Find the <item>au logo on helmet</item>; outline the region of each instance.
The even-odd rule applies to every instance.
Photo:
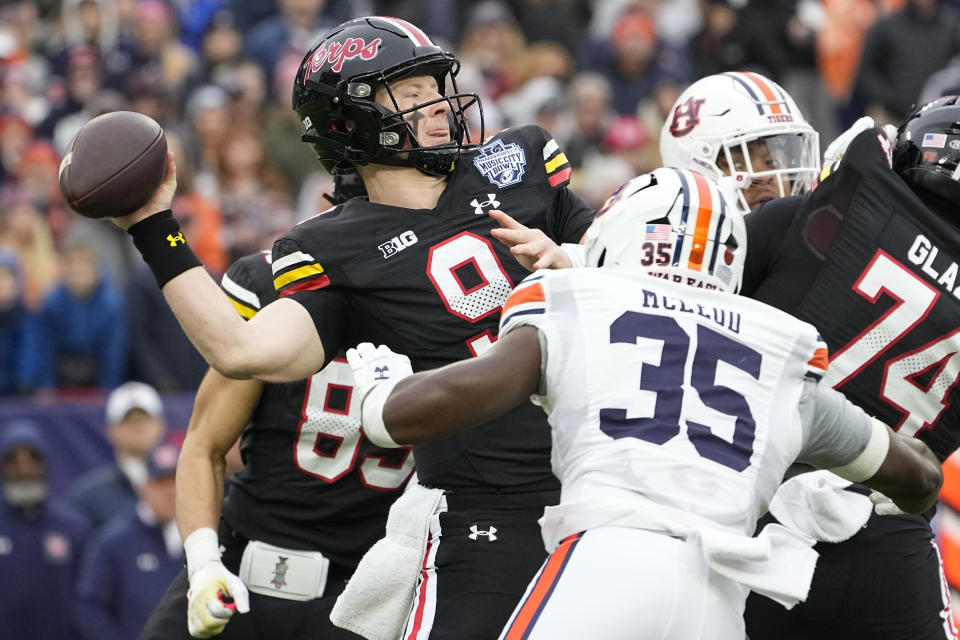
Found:
[[[700,99],[691,97],[682,103],[676,106],[671,124],[669,130],[674,137],[681,137],[688,134],[700,123],[699,114],[705,99]]]
[[[324,64],[332,64],[331,69],[336,72],[340,72],[345,61],[359,57],[365,60],[371,60],[377,56],[382,40],[377,38],[368,44],[361,38],[348,38],[343,42],[337,42],[323,43],[316,51],[311,59],[310,68],[310,73],[314,73],[320,70]]]

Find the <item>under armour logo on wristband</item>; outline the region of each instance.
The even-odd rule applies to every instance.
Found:
[[[181,244],[185,244],[185,239],[182,232],[179,232],[177,235],[169,234],[166,237],[167,241],[169,242],[171,247],[176,247],[178,242]]]

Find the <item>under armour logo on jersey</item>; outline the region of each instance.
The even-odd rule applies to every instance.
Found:
[[[496,541],[498,537],[495,535],[497,531],[496,527],[491,526],[487,529],[480,529],[478,525],[476,524],[470,526],[470,532],[467,536],[472,540],[477,540],[481,537],[485,537],[489,543]]]
[[[690,133],[700,122],[699,113],[705,99],[698,99],[691,97],[675,108],[669,131],[673,137],[681,137]]]
[[[183,234],[184,233],[180,232],[174,236],[173,234],[168,234],[165,239],[169,242],[171,247],[176,247],[178,242],[181,244],[185,244],[185,239]]]
[[[389,379],[389,366],[384,365],[383,367],[374,367],[375,376],[374,380],[385,380]]]
[[[474,207],[474,215],[483,215],[485,207],[495,208],[500,206],[500,202],[496,199],[495,194],[488,193],[487,195],[488,201],[480,202],[475,198],[469,204]]]

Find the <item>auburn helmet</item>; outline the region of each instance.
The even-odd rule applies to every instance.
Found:
[[[930,192],[954,204],[960,201],[960,120],[960,96],[952,95],[937,98],[913,109],[907,116],[899,128],[893,152],[893,168],[913,190]]]
[[[466,111],[474,106],[480,132],[479,139],[483,139],[482,106],[476,93],[459,93],[455,81],[460,65],[456,58],[433,43],[427,35],[413,24],[396,18],[376,16],[350,20],[329,31],[303,58],[294,85],[292,103],[301,123],[303,141],[311,144],[322,166],[333,175],[354,171],[356,165],[372,163],[400,166],[412,166],[432,175],[449,173],[463,148],[476,145],[471,140]],[[449,106],[450,142],[425,148],[420,144],[407,116],[418,110],[445,101]],[[434,76],[441,97],[401,111],[389,86],[392,81],[415,75]],[[394,104],[393,110],[375,102],[376,91],[385,88]]]
[[[746,251],[746,231],[742,216],[730,199],[714,182],[699,172],[667,167],[633,178],[622,186],[606,201],[586,234],[585,261],[587,266],[636,270],[693,286],[737,292],[741,283]]]
[[[776,196],[795,195],[811,189],[819,172],[819,135],[806,121],[791,96],[779,85],[759,74],[750,72],[728,72],[705,77],[691,85],[680,95],[662,129],[659,145],[663,164],[698,171],[721,183],[733,182],[742,212],[750,209],[742,190],[759,181],[772,181],[777,187]],[[750,152],[761,148],[762,166],[756,166]]]

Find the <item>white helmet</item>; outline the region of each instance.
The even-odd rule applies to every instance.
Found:
[[[746,250],[746,231],[741,214],[714,182],[697,172],[672,168],[662,168],[632,179],[619,188],[604,204],[586,235],[585,260],[587,266],[618,268],[643,271],[652,275],[697,287],[737,292],[741,281]]]
[[[759,74],[750,72],[728,72],[705,77],[688,87],[677,100],[661,131],[660,150],[663,164],[699,171],[726,186],[729,181],[739,197],[739,205],[744,212],[767,199],[806,192],[812,187],[819,172],[819,136],[805,120],[792,97],[779,85]],[[743,191],[754,185],[750,202]]]

